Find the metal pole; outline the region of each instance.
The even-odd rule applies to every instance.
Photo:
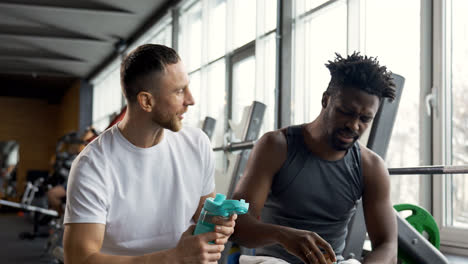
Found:
[[[420,166],[416,167],[394,168],[389,168],[388,170],[391,176],[392,175],[400,175],[423,174],[463,174],[468,173],[468,165],[447,166],[443,165],[436,165],[434,166]]]
[[[249,149],[253,148],[255,141],[243,141],[245,142],[241,142],[231,143],[225,146],[224,146],[213,148],[213,151],[222,151],[233,152],[233,151]]]
[[[27,205],[4,200],[0,200],[0,205],[4,205],[17,208],[26,210],[34,212],[40,212],[40,213],[56,217],[58,217],[58,215],[57,211],[47,209],[35,206]]]

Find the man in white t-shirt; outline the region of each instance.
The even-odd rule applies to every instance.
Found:
[[[139,47],[128,55],[121,64],[121,85],[127,101],[127,112],[122,121],[104,132],[84,149],[73,163],[68,182],[64,238],[65,263],[69,264],[80,263],[216,263],[227,240],[234,230],[236,214],[228,220],[214,219],[217,231],[193,236],[194,225],[200,214],[205,198],[214,197],[214,161],[208,137],[199,129],[181,127],[182,116],[194,102],[188,86],[189,78],[179,57],[173,49],[160,45],[148,44]]]

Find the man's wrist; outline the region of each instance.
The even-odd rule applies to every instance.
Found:
[[[284,246],[284,243],[287,239],[288,228],[281,226],[277,225],[279,226],[274,226],[276,230],[273,231],[275,232],[271,232],[273,241],[276,243],[281,244],[279,245]]]

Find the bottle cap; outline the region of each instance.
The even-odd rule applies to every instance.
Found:
[[[221,216],[226,217],[231,215],[234,213],[239,214],[243,214],[247,213],[249,207],[249,203],[246,203],[244,199],[238,200],[226,200],[226,196],[218,193],[214,199],[211,197],[205,200],[204,208],[212,214]]]

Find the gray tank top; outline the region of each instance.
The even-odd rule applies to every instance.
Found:
[[[335,161],[329,161],[321,159],[310,152],[305,143],[301,126],[288,127],[286,135],[287,143],[287,159],[273,179],[272,186],[261,216],[263,222],[316,232],[332,246],[336,255],[340,256],[345,246],[345,240],[347,233],[347,225],[356,208],[356,203],[361,197],[364,189],[364,185],[361,167],[361,157],[359,145],[357,142],[350,148],[342,159]],[[271,256],[283,259],[291,263],[303,263],[300,259],[290,254],[279,244],[256,249],[256,254]]]

